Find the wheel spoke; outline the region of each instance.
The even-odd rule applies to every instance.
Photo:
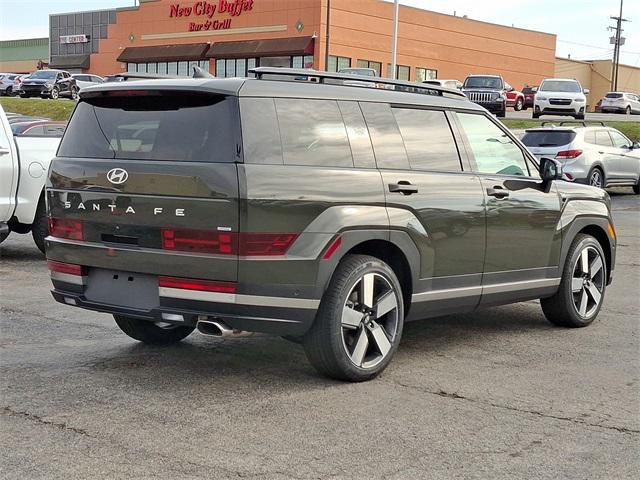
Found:
[[[581,253],[581,265],[582,273],[587,274],[589,273],[588,252],[588,250],[586,247]]]
[[[378,319],[397,307],[397,302],[395,294],[391,289],[390,291],[378,298],[374,309],[375,311],[375,318]]]
[[[601,294],[600,292],[595,285],[591,284],[589,284],[586,289],[589,294],[592,298],[596,304],[596,305],[599,304],[601,298]]]
[[[572,278],[572,292],[575,293],[579,292],[583,287],[584,282],[582,278]]]
[[[373,308],[374,282],[375,276],[372,272],[364,275],[361,281],[361,286],[362,292],[361,303],[370,308]]]
[[[357,311],[354,309],[346,306],[343,308],[343,312],[341,322],[343,327],[352,329],[356,329],[360,324],[364,316],[362,312]]]
[[[585,289],[583,287],[581,295],[580,304],[578,310],[580,314],[581,315],[585,316],[587,311],[588,297],[588,295]]]
[[[384,330],[380,325],[375,322],[371,322],[373,326],[368,327],[372,334],[373,339],[379,350],[382,355],[384,356],[388,353],[391,348],[391,344]]]
[[[368,348],[369,342],[364,326],[360,331],[356,344],[353,351],[351,355],[351,359],[356,366],[361,366],[363,362]]]
[[[593,279],[596,275],[602,268],[603,267],[603,263],[601,258],[598,254],[591,264],[589,268],[589,274],[591,279]]]

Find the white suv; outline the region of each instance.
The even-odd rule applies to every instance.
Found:
[[[534,98],[534,110],[532,116],[534,119],[538,118],[542,115],[561,115],[572,116],[577,119],[584,119],[587,104],[585,96],[589,93],[589,89],[583,89],[579,82],[574,79],[565,79],[553,78],[544,80],[538,89]]]

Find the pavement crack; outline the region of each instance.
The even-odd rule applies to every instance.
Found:
[[[452,399],[466,401],[472,403],[477,403],[495,408],[517,412],[555,420],[570,422],[576,424],[597,428],[616,431],[625,434],[639,434],[640,430],[625,427],[601,425],[601,424],[587,422],[578,418],[567,416],[554,415],[535,410],[526,409],[482,400],[474,398],[466,397],[454,392],[447,392],[443,390],[431,391],[420,387],[392,380],[391,382],[401,387],[418,390],[424,393]]]
[[[84,436],[91,437],[85,430],[67,425],[65,422],[55,422],[47,420],[38,415],[25,411],[16,410],[6,405],[2,410],[2,414],[8,416],[25,418],[33,422],[43,425],[49,426],[79,434]]]

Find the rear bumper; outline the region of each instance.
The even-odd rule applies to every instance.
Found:
[[[601,112],[604,113],[626,113],[626,107],[621,107],[607,106],[605,107],[601,107]]]
[[[52,272],[53,289],[52,294],[56,301],[68,305],[105,313],[125,315],[149,321],[161,321],[194,326],[203,317],[222,320],[234,329],[283,335],[301,336],[312,326],[320,300],[309,299],[216,293],[166,288],[158,288],[158,305],[147,309],[98,302],[87,299],[85,295],[86,277],[78,277]]]

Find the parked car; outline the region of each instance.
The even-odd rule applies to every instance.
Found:
[[[602,99],[600,99],[596,104],[594,107],[594,112],[597,113],[601,113],[602,111]]]
[[[6,239],[10,232],[21,234],[31,233],[37,247],[44,253],[45,245],[45,238],[48,232],[44,191],[44,186],[50,162],[54,156],[60,141],[59,137],[14,136],[3,109],[0,104],[0,243]]]
[[[505,84],[505,94],[507,98],[507,107],[512,107],[515,111],[526,110],[524,94],[514,88],[508,84]]]
[[[46,98],[56,99],[60,97],[68,97],[76,100],[79,89],[74,78],[66,71],[51,69],[45,70],[37,70],[24,79],[21,83],[19,93],[21,97],[25,98],[33,96],[38,96]]]
[[[269,332],[301,342],[312,364],[325,375],[349,381],[371,380],[387,366],[400,343],[404,322],[449,313],[471,312],[480,307],[540,298],[545,316],[555,325],[583,327],[597,317],[615,262],[615,240],[608,194],[602,190],[555,180],[561,179],[560,162],[546,158],[539,163],[508,129],[461,93],[428,84],[420,95],[384,88],[349,87],[350,76],[316,71],[318,77],[344,80],[345,85],[276,80],[306,75],[303,69],[252,68],[257,78],[145,80],[128,83],[107,83],[82,92],[50,170],[46,191],[51,233],[46,242],[54,299],[65,304],[113,314],[118,327],[135,340],[155,344],[175,344],[197,329],[206,335],[239,336],[247,332]],[[421,85],[379,78],[375,82],[393,87]]]
[[[506,90],[505,83],[501,76],[493,75],[468,75],[463,84],[462,90],[471,101],[482,106],[499,117],[505,117],[507,104]]]
[[[534,110],[531,118],[536,119],[543,115],[559,115],[572,116],[577,119],[584,119],[586,110],[588,89],[583,89],[579,82],[574,79],[550,78],[543,81],[537,91],[534,100]]]
[[[34,121],[20,122],[11,124],[11,129],[14,135],[27,136],[41,136],[62,137],[62,136],[66,127],[66,122],[56,122],[48,120],[38,120]]]
[[[11,73],[0,73],[0,95],[10,96],[14,94],[14,85],[15,79],[20,75]]]
[[[635,114],[640,114],[640,97],[636,94],[625,92],[608,92],[601,101],[601,109],[603,113],[624,113],[628,115]]]
[[[562,162],[565,179],[574,182],[587,184],[601,188],[616,186],[631,186],[636,194],[640,193],[640,144],[634,143],[618,130],[603,126],[591,126],[557,127],[556,126],[527,129],[522,141],[537,158],[552,157]]]
[[[538,86],[526,86],[522,88],[522,93],[524,96],[524,109],[533,108],[534,104],[534,99]]]
[[[45,118],[23,115],[18,115],[7,116],[7,119],[10,125],[11,124],[25,122],[33,121],[37,121],[50,120]]]
[[[462,88],[462,84],[459,80],[451,79],[433,79],[429,80],[424,80],[422,83],[426,84],[437,85],[448,88],[456,89],[460,90]]]
[[[343,74],[354,75],[367,76],[371,76],[376,77],[377,73],[375,69],[369,68],[356,67],[352,68],[347,68],[339,69],[337,73]]]
[[[96,75],[90,74],[72,74],[71,76],[75,79],[77,84],[78,88],[83,88],[92,86],[100,84],[104,82],[104,78]]]

